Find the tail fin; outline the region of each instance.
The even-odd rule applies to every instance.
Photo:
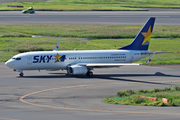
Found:
[[[149,19],[141,30],[138,34],[134,40],[130,45],[120,48],[118,49],[121,50],[148,50],[149,45],[151,37],[151,35],[152,33],[155,20],[155,17],[153,17],[149,18]]]
[[[52,50],[54,51],[58,51],[60,41],[59,39],[54,49]]]

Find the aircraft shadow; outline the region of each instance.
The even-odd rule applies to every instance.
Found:
[[[170,84],[166,83],[155,82],[147,81],[137,80],[127,79],[117,78],[118,77],[133,77],[148,76],[157,76],[172,77],[180,77],[180,76],[176,75],[172,75],[164,74],[160,72],[156,72],[155,74],[119,74],[121,75],[116,74],[112,75],[114,74],[99,75],[92,76],[100,79],[115,80],[120,81],[131,82],[142,83],[155,84],[168,85],[172,85],[169,83]],[[114,78],[115,76],[116,78]]]
[[[104,77],[100,76],[98,77],[97,75],[96,78],[102,79],[106,80],[104,79],[108,80],[112,80],[121,81],[127,82],[140,83],[153,84],[157,84],[166,85],[170,85],[172,84],[165,83],[155,82],[147,81],[139,80],[127,79],[117,78],[102,76]]]
[[[96,76],[101,76],[114,77],[132,77],[130,76],[134,77],[145,76],[158,76],[171,77],[180,77],[180,76],[176,75],[170,75],[159,72],[154,73],[156,74],[103,74],[93,75]]]
[[[154,82],[141,80],[126,79],[122,78],[116,78],[119,77],[132,77],[147,76],[157,76],[172,77],[180,77],[180,76],[176,75],[170,75],[164,74],[160,72],[156,72],[155,74],[107,74],[103,75],[105,74],[100,74],[94,75],[91,77],[86,76],[82,75],[71,76],[63,73],[64,74],[60,73],[50,73],[52,74],[56,74],[52,76],[52,75],[35,76],[30,76],[18,77],[21,78],[41,78],[45,79],[54,78],[70,78],[74,77],[75,78],[88,80],[89,79],[94,79],[98,78],[96,79],[112,80],[120,81],[129,82],[141,83],[152,84],[171,85],[167,83]]]

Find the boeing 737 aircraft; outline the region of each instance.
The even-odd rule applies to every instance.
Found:
[[[13,69],[15,70],[13,71],[20,72],[20,73],[21,78],[23,75],[23,71],[26,70],[58,70],[62,69],[63,70],[67,70],[68,75],[83,75],[92,76],[93,74],[92,72],[93,68],[114,67],[122,66],[127,65],[142,65],[140,64],[133,64],[133,62],[136,62],[152,54],[152,55],[145,64],[148,64],[156,53],[162,53],[160,52],[150,52],[148,49],[155,20],[155,18],[151,17],[144,26],[130,45],[120,48],[116,50],[89,50],[67,51],[57,51],[57,48],[52,51],[48,51],[28,52],[19,54],[12,57],[13,58],[9,60],[4,64],[7,66]],[[58,45],[59,47],[59,42]]]

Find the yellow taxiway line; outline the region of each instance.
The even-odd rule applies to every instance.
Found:
[[[150,112],[146,112],[130,111],[121,111],[105,110],[101,110],[85,109],[76,108],[60,107],[47,105],[43,105],[34,103],[28,102],[24,100],[25,97],[39,93],[50,91],[64,89],[76,88],[83,87],[93,86],[108,85],[126,84],[129,84],[126,82],[120,82],[122,83],[118,82],[120,83],[105,83],[95,84],[83,85],[71,86],[56,88],[49,89],[38,91],[31,93],[25,95],[20,97],[19,99],[20,101],[25,103],[28,104],[41,107],[45,107],[58,109],[71,110],[85,111],[94,112],[102,112],[117,113],[127,113],[142,114],[150,114],[165,115],[180,115],[180,113],[166,113]],[[168,82],[170,81],[152,81],[155,82]],[[180,80],[173,80],[171,81],[170,82],[175,82],[180,81]],[[130,82],[133,83],[137,83],[135,82]]]

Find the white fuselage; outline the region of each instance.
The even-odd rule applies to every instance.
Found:
[[[31,52],[23,53],[13,56],[13,58],[7,61],[6,64],[8,66],[13,69],[22,70],[48,70],[63,69],[67,69],[68,66],[78,64],[97,63],[95,64],[102,63],[131,63],[136,62],[150,55],[148,54],[141,54],[141,52],[149,52],[151,51],[131,50],[84,50],[82,51],[47,51]]]

